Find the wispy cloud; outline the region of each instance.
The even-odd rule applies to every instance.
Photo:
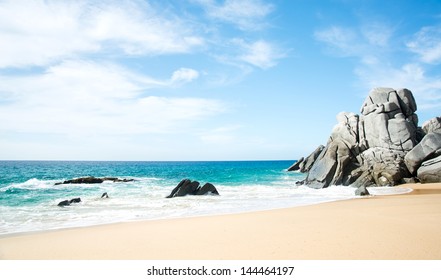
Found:
[[[266,3],[260,0],[227,0],[220,4],[213,0],[194,0],[193,2],[199,3],[203,7],[210,18],[227,22],[232,24],[243,30],[258,30],[266,26],[262,19],[264,18],[274,10],[274,5]]]
[[[70,147],[75,151],[85,148],[91,150],[106,142],[110,150],[121,138],[131,144],[149,136],[161,138],[165,134],[190,133],[196,139],[215,142],[234,138],[234,129],[212,131],[201,138],[199,124],[205,122],[206,118],[215,117],[228,111],[230,105],[220,100],[201,96],[198,92],[189,92],[185,89],[186,83],[197,82],[208,84],[215,80],[217,86],[237,82],[256,69],[267,69],[275,66],[284,55],[275,42],[264,38],[255,40],[256,32],[269,27],[267,16],[274,10],[274,6],[262,0],[224,1],[194,0],[202,9],[185,4],[186,13],[179,13],[172,4],[161,1],[129,0],[64,1],[48,0],[23,1],[5,0],[0,2],[0,95],[0,134],[8,135],[9,139],[25,139],[36,137],[47,139],[49,135],[56,135],[54,142],[59,147]],[[11,140],[2,140],[5,145],[19,151],[21,145]],[[200,61],[209,61],[209,65],[197,70]],[[181,93],[172,97],[166,94],[179,89]],[[31,141],[25,147],[40,147]],[[47,150],[51,150],[51,145],[43,143]],[[197,58],[197,64],[189,59]]]
[[[0,41],[3,42],[0,47],[0,67],[21,67],[31,65],[46,65],[58,60],[75,57],[77,55],[111,51],[118,48],[122,53],[132,55],[153,55],[169,53],[184,53],[204,44],[204,39],[194,33],[189,24],[177,18],[161,16],[144,1],[119,2],[115,1],[31,1],[26,3],[27,7],[23,9],[23,2],[7,0],[1,3],[0,8]]]
[[[199,72],[193,69],[185,68],[181,68],[172,73],[171,82],[173,84],[180,84],[190,82],[198,78],[199,76]]]
[[[374,56],[379,56],[388,49],[391,37],[393,34],[393,28],[389,27],[388,25],[376,22],[373,22],[368,24],[358,27],[351,27],[333,26],[316,31],[314,34],[315,39],[324,43],[329,47],[334,54],[341,56],[350,56],[359,57],[366,62],[370,61],[371,63]]]
[[[259,40],[254,42],[249,43],[241,39],[236,39],[232,41],[240,48],[242,53],[237,57],[240,61],[243,61],[261,69],[266,69],[274,66],[277,64],[277,60],[285,56],[275,46],[268,42],[263,40]]]
[[[367,91],[374,87],[384,86],[396,88],[406,87],[412,91],[418,100],[420,110],[436,107],[441,107],[441,77],[429,74],[424,63],[437,63],[441,61],[441,30],[435,26],[423,28],[413,36],[411,41],[404,44],[405,39],[397,37],[393,28],[377,23],[350,27],[340,27],[332,26],[315,32],[315,38],[333,50],[332,54],[339,56],[359,58],[353,69],[363,89]],[[410,57],[409,52],[413,52],[419,55],[418,60],[407,59]],[[402,55],[406,59],[400,59]]]
[[[436,64],[441,62],[441,24],[436,26],[427,26],[420,29],[406,45],[411,51],[418,54],[423,62]]]
[[[29,133],[59,133],[67,135],[80,135],[85,136],[96,133],[121,135],[147,133],[167,133],[178,129],[184,125],[211,116],[221,113],[226,109],[225,104],[217,100],[200,98],[175,98],[146,95],[151,88],[169,86],[170,80],[164,81],[158,80],[138,74],[117,65],[74,61],[61,64],[50,68],[45,73],[32,75],[10,77],[0,76],[0,93],[8,93],[8,100],[7,104],[0,102],[0,129],[4,131],[19,131]]]
[[[398,68],[390,67],[386,67],[379,65],[372,67],[360,67],[356,69],[356,73],[360,79],[367,87],[371,88],[381,86],[385,86],[395,88],[400,88],[405,87],[411,90],[417,99],[419,109],[422,110],[441,106],[441,77],[427,75],[427,74],[423,66],[417,63],[410,63]]]
[[[357,42],[357,35],[352,29],[348,28],[341,27],[335,26],[331,26],[331,27],[314,32],[314,35],[316,39],[325,43],[329,46],[340,52],[341,54],[346,55],[353,55],[356,50],[354,46]]]
[[[254,68],[267,69],[273,67],[277,64],[279,60],[285,57],[285,52],[275,45],[270,42],[263,40],[251,41],[247,41],[241,38],[233,38],[227,42],[226,47],[233,49],[229,53],[225,53],[215,56],[217,60],[223,63],[235,66],[243,70],[243,74],[249,74]]]

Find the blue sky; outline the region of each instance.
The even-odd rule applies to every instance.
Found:
[[[371,88],[382,86],[397,88],[405,87],[413,91],[417,102],[420,122],[441,114],[441,1],[336,0],[332,1],[280,0],[190,0],[162,1],[158,0],[106,1],[0,1],[0,159],[85,160],[220,160],[295,159],[308,154],[320,144],[325,144],[336,121],[335,116],[342,111],[359,113],[360,106]]]

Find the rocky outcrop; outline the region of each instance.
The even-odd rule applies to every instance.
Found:
[[[172,191],[169,196],[165,198],[170,198],[189,195],[203,195],[208,194],[219,195],[219,194],[216,188],[211,183],[207,183],[200,187],[200,183],[197,181],[192,181],[188,179],[183,179]]]
[[[58,182],[54,184],[56,185],[67,184],[94,184],[103,183],[104,181],[123,182],[131,182],[135,180],[133,179],[121,179],[114,177],[108,177],[98,178],[90,176],[91,177],[83,177],[70,180],[66,180],[62,182]]]
[[[418,174],[419,178],[428,172],[432,174],[438,167],[438,162],[425,162],[441,154],[441,118],[435,118],[425,123],[422,128],[418,127],[417,106],[411,90],[406,89],[374,88],[365,100],[360,110],[361,115],[346,112],[338,113],[337,118],[338,123],[332,131],[326,147],[319,147],[311,155],[291,166],[288,170],[297,170],[308,173],[305,179],[302,183],[314,188],[325,188],[331,185],[350,185],[357,187],[395,185],[414,180],[410,178]],[[427,178],[437,178],[437,176],[431,176],[424,175]],[[360,189],[359,194],[366,193],[364,189]],[[424,173],[418,169],[424,167]]]

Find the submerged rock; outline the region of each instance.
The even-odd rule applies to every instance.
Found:
[[[59,182],[55,183],[55,185],[68,184],[94,184],[103,183],[104,181],[123,182],[131,182],[135,180],[133,179],[121,179],[114,177],[108,177],[98,178],[91,176],[87,177],[83,177],[70,180],[62,181],[64,182]]]
[[[71,205],[73,203],[77,203],[81,202],[81,198],[76,198],[69,200],[65,200],[58,203],[58,206],[62,207]]]
[[[215,195],[219,195],[218,191],[217,190],[211,183],[207,183],[200,187],[200,183],[197,181],[192,181],[188,179],[183,179],[172,191],[169,196],[165,197],[167,198],[171,198],[180,196],[193,195],[204,195],[210,193]]]

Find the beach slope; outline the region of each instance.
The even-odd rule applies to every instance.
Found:
[[[228,215],[126,223],[8,236],[0,237],[0,259],[44,259],[48,260],[57,259],[105,259],[228,259],[232,260],[275,259],[331,260],[344,259],[413,259],[441,259],[441,184],[414,184],[405,186],[415,189],[411,194],[372,197],[285,209]]]

